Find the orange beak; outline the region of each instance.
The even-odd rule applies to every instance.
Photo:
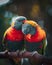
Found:
[[[27,34],[26,37],[30,39],[31,38],[31,34]]]
[[[23,20],[23,24],[24,23],[28,20]]]

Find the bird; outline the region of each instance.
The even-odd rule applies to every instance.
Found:
[[[26,50],[30,52],[37,51],[39,54],[44,55],[45,55],[46,51],[47,43],[46,33],[44,29],[42,28],[41,27],[36,21],[30,20],[26,20],[23,25],[22,27],[22,31],[24,35],[25,45]],[[30,59],[30,64],[35,65],[36,63],[34,60]]]
[[[2,43],[3,47],[3,50],[7,50],[11,52],[17,51],[18,50],[22,50],[24,47],[24,36],[21,30],[23,22],[27,19],[25,16],[19,16],[12,18],[11,26],[4,32]],[[20,64],[17,62],[20,62],[20,59],[19,58],[15,58],[13,59],[15,63]]]

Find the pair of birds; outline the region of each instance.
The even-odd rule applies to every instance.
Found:
[[[12,21],[11,25],[5,32],[3,38],[3,49],[6,50],[6,49],[11,52],[12,51],[21,50],[26,49],[26,50],[31,52],[32,51],[36,51],[41,54],[45,54],[46,46],[47,45],[46,41],[47,43],[46,38],[46,34],[44,30],[34,21],[30,20],[27,20],[27,18],[23,16],[19,16],[17,17]],[[14,58],[14,62],[15,60],[17,64],[19,60],[20,62],[20,59],[18,58]],[[30,61],[31,63],[35,63],[31,60]]]

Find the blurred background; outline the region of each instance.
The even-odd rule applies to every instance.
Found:
[[[45,29],[47,36],[48,44],[47,53],[46,51],[47,55],[46,53],[47,56],[52,56],[52,49],[51,51],[52,47],[52,0],[0,0],[0,49],[1,51],[2,38],[5,31],[10,25],[12,17],[18,16],[19,15],[27,17],[27,19],[30,19],[36,21],[41,27]]]

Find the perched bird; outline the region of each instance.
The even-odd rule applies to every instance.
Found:
[[[26,50],[32,52],[32,51],[36,51],[40,54],[45,55],[45,52],[47,44],[46,33],[44,30],[45,29],[43,29],[34,21],[30,20],[26,20],[23,25],[22,27],[22,31],[24,34],[25,39],[24,37],[25,42],[25,46]],[[30,62],[31,64],[36,65],[37,65],[37,63],[31,59]]]
[[[6,50],[6,49],[11,52],[12,50],[13,52],[18,50],[22,50],[24,45],[24,36],[21,30],[23,22],[26,20],[26,17],[22,16],[17,16],[19,17],[16,17],[13,19],[12,20],[11,26],[5,31],[2,42],[3,44],[3,49]],[[20,60],[19,58],[14,58],[14,60],[17,64]]]

